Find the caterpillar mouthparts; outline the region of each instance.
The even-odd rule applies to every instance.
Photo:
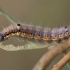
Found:
[[[36,26],[24,24],[18,24],[20,23],[14,25],[10,25],[9,27],[2,29],[4,30],[0,32],[0,42],[1,42],[9,38],[9,37],[16,36],[29,39],[32,40],[30,39],[41,40],[48,42],[53,41],[59,41],[59,42],[64,39],[68,39],[70,35],[70,27],[65,26],[67,27],[62,27],[58,29],[58,28],[51,29],[49,28],[43,28],[39,26]]]

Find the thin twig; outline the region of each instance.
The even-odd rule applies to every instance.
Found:
[[[59,54],[64,51],[68,48],[69,48],[70,44],[70,39],[66,40],[66,41],[56,45],[52,48],[45,54],[44,55],[38,62],[32,70],[45,70],[49,65],[54,58]]]
[[[7,18],[10,22],[14,24],[17,23],[17,20],[16,20],[12,17],[4,10],[0,7],[0,14]]]
[[[58,63],[54,65],[52,70],[61,70],[61,69],[66,63],[70,61],[70,52],[68,52]]]
[[[69,69],[70,70],[70,61],[66,64]],[[67,54],[65,50],[63,53],[63,57],[64,56]]]

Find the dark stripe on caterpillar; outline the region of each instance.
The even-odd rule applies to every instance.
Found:
[[[51,29],[49,28],[43,28],[39,26],[36,26],[24,24],[14,24],[16,25],[11,25],[3,30],[4,31],[0,32],[0,41],[3,41],[7,39],[12,36],[17,36],[29,39],[42,40],[47,42],[54,41],[59,41],[60,43],[61,40],[69,38],[70,34],[70,27],[65,26],[67,27],[62,27],[58,29],[58,28]]]

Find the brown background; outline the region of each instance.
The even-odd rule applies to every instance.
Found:
[[[11,15],[20,22],[25,23],[23,22],[30,24],[43,26],[41,27],[59,27],[69,25],[70,21],[70,0],[0,0],[0,6],[4,9]],[[32,50],[27,50],[23,51],[22,49],[22,51],[10,52],[0,49],[0,70],[31,70],[36,63],[45,52],[46,54],[47,48],[44,49]],[[1,30],[6,27],[10,25],[10,23],[4,16],[0,15],[0,30]],[[21,39],[20,42],[16,40],[15,41],[13,37],[12,39],[9,39],[9,41],[6,41],[5,44],[7,44],[11,43],[17,45],[18,45],[22,44],[23,42],[21,44]],[[54,64],[63,57],[62,56],[61,54],[60,56],[59,56],[54,60],[49,68],[51,68],[53,64]],[[67,69],[66,65],[62,70],[67,70]]]

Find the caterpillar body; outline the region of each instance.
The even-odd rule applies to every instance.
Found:
[[[49,28],[43,28],[39,26],[36,26],[24,24],[19,24],[19,23],[14,25],[10,25],[9,27],[2,29],[4,30],[0,32],[0,42],[5,40],[12,36],[17,36],[29,39],[32,40],[30,39],[41,40],[48,42],[52,41],[56,41],[60,42],[61,40],[69,38],[70,34],[70,27],[68,26],[69,27],[65,26],[67,27],[62,27],[58,29],[58,28],[51,29]]]

